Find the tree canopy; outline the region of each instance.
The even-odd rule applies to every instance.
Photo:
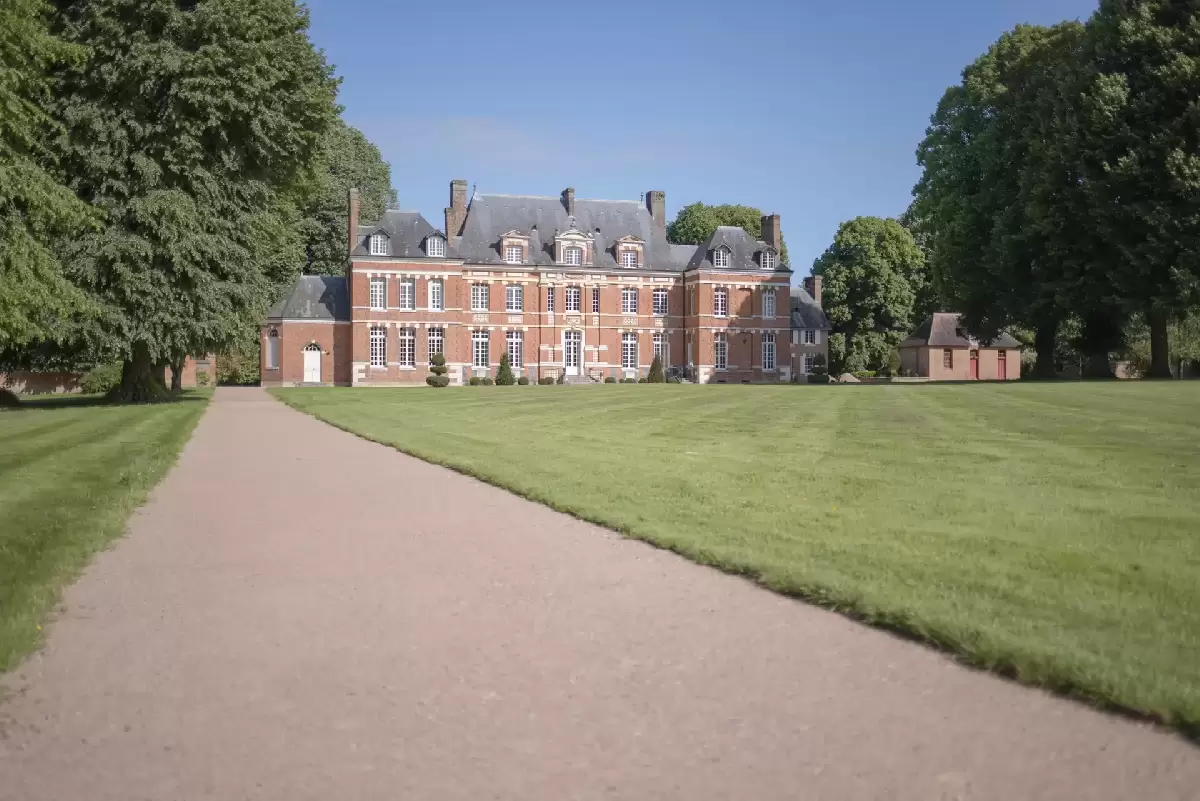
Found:
[[[925,295],[928,279],[924,253],[917,245],[909,231],[896,220],[873,217],[860,217],[841,224],[830,247],[814,262],[813,274],[823,276],[822,304],[832,327],[829,343],[832,372],[838,374],[845,371],[882,370],[888,366],[890,353],[916,325],[919,299]]]
[[[674,220],[667,225],[667,239],[672,244],[699,244],[710,238],[719,226],[734,226],[741,227],[756,239],[760,237],[763,213],[758,208],[742,205],[706,205],[700,201],[681,208]],[[789,264],[786,245],[781,233],[780,259],[783,264]]]

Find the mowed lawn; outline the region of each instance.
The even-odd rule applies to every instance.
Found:
[[[1141,383],[795,387],[709,386],[495,387],[391,390],[303,389],[276,391],[281,400],[331,423],[433,462],[446,464],[560,509],[802,597],[923,638],[981,665],[1048,687],[1146,713],[1189,729],[1200,723],[1200,383]]]
[[[41,628],[65,584],[74,579],[95,553],[124,531],[126,520],[173,463],[206,407],[211,392],[194,392],[173,403],[144,406],[116,407],[100,404],[96,399],[52,397],[27,401],[24,408],[0,412],[0,672],[15,666],[41,640]]]

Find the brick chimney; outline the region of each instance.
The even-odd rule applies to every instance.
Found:
[[[348,193],[348,254],[353,252],[357,245],[357,232],[359,221],[360,207],[359,190],[356,188],[351,188]]]
[[[574,216],[576,212],[575,201],[575,191],[573,187],[567,187],[561,194],[562,202],[567,214],[570,216]]]
[[[445,224],[445,233],[447,237],[454,237],[461,234],[462,227],[465,221],[467,204],[467,181],[463,179],[455,179],[450,182],[450,206],[444,210]]]
[[[773,248],[778,252],[782,250],[782,244],[780,214],[772,214],[770,215],[764,215],[761,219],[761,239]]]
[[[823,279],[821,275],[810,275],[804,279],[804,288],[817,304],[821,306],[822,292],[822,283]]]
[[[665,192],[656,190],[651,190],[646,193],[646,206],[659,229],[666,230]]]

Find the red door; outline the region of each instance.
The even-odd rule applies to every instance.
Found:
[[[978,380],[978,351],[973,349],[970,353],[970,380]]]
[[[1007,351],[1001,350],[997,353],[998,362],[997,373],[997,378],[1002,381],[1007,379],[1006,352]]]

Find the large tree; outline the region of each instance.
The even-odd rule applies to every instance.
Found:
[[[710,238],[718,226],[732,226],[741,227],[756,239],[761,236],[761,230],[763,213],[759,209],[743,205],[708,205],[698,202],[682,207],[672,222],[667,225],[667,239],[672,244],[699,244]],[[786,245],[781,235],[781,263],[789,264]]]
[[[47,25],[49,8],[40,0],[0,0],[0,351],[9,350],[59,333],[72,315],[82,312],[85,297],[65,279],[52,243],[87,224],[87,208],[55,176],[53,154],[48,141],[55,128],[44,108],[50,99],[49,65],[80,59],[82,51],[50,35]]]
[[[307,256],[305,272],[311,274],[341,273],[348,255],[347,246],[348,241],[346,203],[348,190],[356,187],[360,192],[360,219],[366,221],[378,220],[386,209],[396,205],[396,196],[391,184],[390,166],[382,157],[378,148],[357,129],[348,125],[339,118],[330,127],[324,138],[315,175],[316,185],[301,210],[300,233],[306,246]]]
[[[830,247],[814,262],[813,274],[823,276],[822,305],[831,323],[830,352],[832,373],[885,369],[890,353],[915,326],[918,300],[925,295],[928,279],[925,257],[908,230],[896,220],[873,217],[860,217],[841,224]]]
[[[275,285],[304,266],[304,246],[298,224],[303,187],[313,183],[313,171],[326,131],[336,115],[336,80],[308,39],[308,12],[290,0],[57,0],[59,35],[88,49],[84,63],[59,70],[55,114],[68,134],[60,144],[63,170],[76,194],[103,216],[99,230],[64,239],[59,246],[71,280],[94,299],[101,310],[88,336],[126,360],[119,398],[139,402],[160,396],[155,370],[189,352],[231,345],[261,318]]]

